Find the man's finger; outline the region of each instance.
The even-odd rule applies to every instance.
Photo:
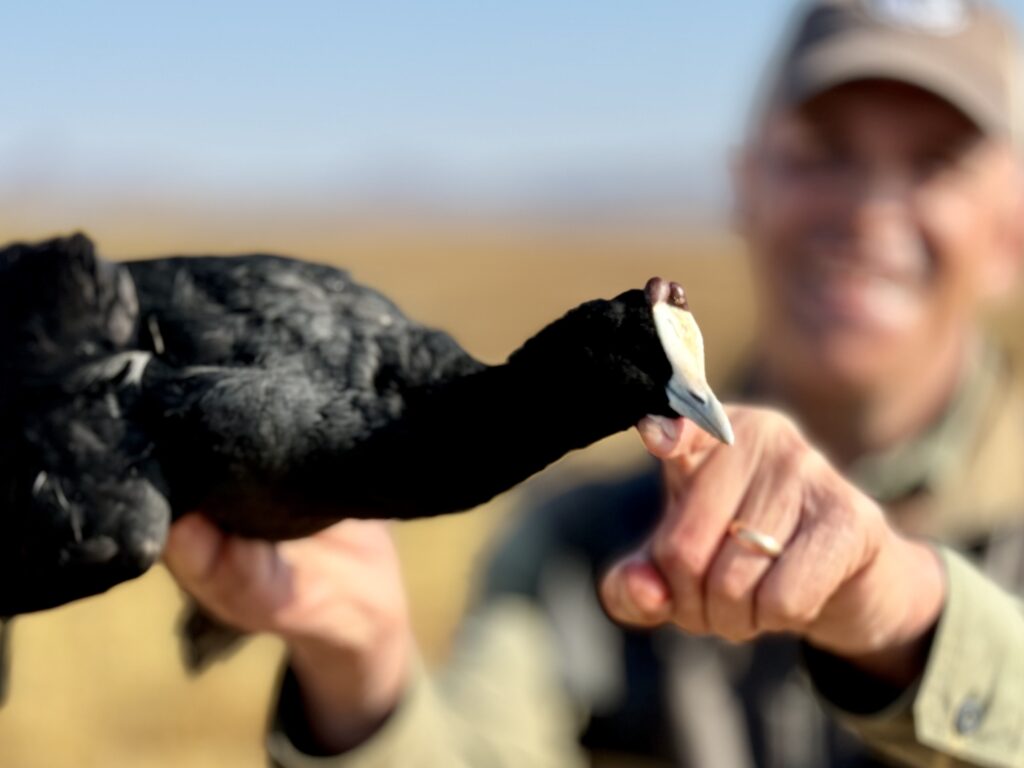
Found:
[[[823,607],[850,574],[851,566],[850,548],[851,540],[847,532],[832,527],[807,523],[799,529],[771,570],[760,584],[755,599],[755,620],[760,630],[798,632],[806,630],[818,617]]]
[[[709,569],[705,585],[706,614],[711,631],[734,641],[743,641],[753,636],[757,630],[754,602],[757,585],[774,564],[771,555],[753,551],[733,535],[728,535]],[[785,548],[800,522],[801,496],[795,473],[787,468],[799,465],[796,459],[786,460],[776,472],[756,474],[733,522],[755,532],[770,536]]]
[[[660,416],[647,416],[635,425],[647,450],[657,458],[664,460],[671,459],[685,459],[688,465],[696,466],[703,455],[719,445],[718,441],[706,433],[690,420],[681,417],[673,419]]]
[[[636,427],[646,449],[654,456],[663,459],[671,457],[680,446],[680,435],[683,423],[682,419],[671,419],[659,416],[647,416],[637,423]]]
[[[653,560],[670,585],[675,609],[673,618],[682,628],[694,633],[704,633],[708,631],[704,597],[704,585],[708,570],[725,537],[729,523],[735,516],[752,480],[761,454],[763,438],[757,431],[746,429],[743,422],[738,422],[738,434],[746,441],[742,451],[720,450],[711,451],[701,464],[699,470],[679,481],[678,458],[665,463],[665,483],[672,489],[666,511],[656,530],[651,547]]]

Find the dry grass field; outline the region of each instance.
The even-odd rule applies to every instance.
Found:
[[[749,287],[738,242],[726,235],[696,237],[677,230],[604,226],[589,228],[519,223],[448,225],[387,221],[340,221],[327,216],[303,218],[253,214],[243,220],[224,211],[164,210],[158,215],[129,207],[81,213],[103,253],[118,259],[175,252],[276,251],[345,266],[359,279],[387,291],[411,316],[449,330],[472,352],[488,361],[498,361],[539,327],[582,300],[615,294],[656,274],[682,281],[705,331],[711,382],[719,381],[744,347],[753,322]],[[10,700],[0,711],[0,768],[246,768],[263,764],[260,738],[282,649],[273,640],[259,637],[197,680],[183,676],[173,631],[182,599],[164,570],[158,567],[142,579],[76,605],[19,619],[15,626]],[[471,585],[474,565],[497,525],[524,497],[591,473],[625,471],[642,456],[634,435],[624,433],[567,459],[521,488],[470,514],[396,526],[418,636],[429,660],[441,661]],[[0,215],[0,239],[41,236],[66,229],[69,222],[14,209]],[[1006,329],[1019,327],[1012,313],[997,320]]]
[[[130,208],[81,216],[103,253],[118,259],[175,252],[276,251],[345,266],[359,279],[387,291],[411,316],[451,331],[471,352],[489,361],[498,361],[541,326],[578,302],[641,285],[655,273],[682,281],[706,330],[712,378],[727,368],[749,328],[751,313],[737,246],[729,237],[687,237],[684,233],[603,226],[597,229],[519,224],[430,225],[405,222],[354,222],[252,215],[243,221],[220,212],[173,211],[154,216]],[[14,626],[10,699],[0,711],[0,768],[246,768],[263,764],[260,738],[282,649],[274,640],[260,637],[198,679],[188,679],[181,671],[174,630],[182,598],[164,570],[159,567],[143,578],[98,597],[54,611],[20,618]],[[474,564],[493,529],[522,496],[591,471],[624,471],[641,456],[635,438],[627,433],[570,458],[524,487],[471,514],[396,526],[418,636],[429,660],[441,660],[471,584]],[[0,239],[35,238],[68,229],[68,222],[9,209],[0,219]]]

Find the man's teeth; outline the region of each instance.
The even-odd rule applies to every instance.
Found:
[[[873,318],[873,322],[880,322],[887,326],[902,325],[911,318],[918,304],[918,293],[916,284],[909,281],[896,279],[889,275],[880,275],[869,270],[850,270],[840,268],[820,273],[825,279],[825,285],[831,284],[830,275],[835,281],[833,286],[825,290],[838,289],[838,295],[854,301],[852,307],[856,307],[862,319]]]
[[[903,306],[910,292],[906,285],[888,280],[878,280],[869,288],[869,296],[878,310],[894,310]]]
[[[889,269],[880,269],[869,264],[843,259],[821,259],[816,262],[817,269],[821,274],[829,276],[852,277],[861,280],[869,280],[873,283],[906,289],[919,282],[923,278],[923,274],[913,274],[911,270],[904,270],[899,274]]]

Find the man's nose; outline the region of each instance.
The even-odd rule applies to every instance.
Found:
[[[907,205],[913,196],[916,188],[916,181],[911,173],[902,169],[878,168],[865,168],[860,172],[854,191],[855,203],[861,206],[881,206],[886,207]]]
[[[865,169],[852,191],[849,201],[851,215],[858,227],[870,227],[890,223],[894,220],[906,221],[913,216],[913,201],[915,196],[917,183],[912,174],[898,169]]]

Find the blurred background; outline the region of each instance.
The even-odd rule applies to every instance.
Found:
[[[706,336],[711,383],[720,382],[747,342],[752,314],[741,246],[730,230],[729,157],[742,136],[745,109],[791,4],[784,0],[721,4],[524,0],[512,4],[463,0],[348,2],[314,0],[160,4],[17,0],[0,5],[0,81],[6,107],[0,120],[0,242],[83,230],[108,257],[271,251],[337,264],[392,296],[410,315],[452,332],[471,353],[498,362],[542,325],[581,301],[639,286],[656,273],[683,282]],[[276,642],[259,638],[197,680],[183,676],[174,634],[181,598],[165,571],[161,568],[102,597],[15,622],[10,698],[0,712],[0,767],[26,768],[61,766],[250,766],[262,764],[261,734],[281,654]],[[474,565],[504,516],[533,496],[590,473],[624,472],[643,458],[634,435],[624,434],[582,452],[476,513],[397,527],[418,635],[428,660],[442,660],[471,585]],[[1003,4],[1024,22],[1024,0]],[[1006,311],[992,320],[1007,328],[1017,319]]]

